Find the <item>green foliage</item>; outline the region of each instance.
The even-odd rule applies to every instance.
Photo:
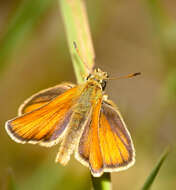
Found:
[[[167,149],[163,154],[159,160],[156,164],[155,166],[148,177],[146,181],[141,189],[142,190],[149,190],[153,183],[157,175],[158,174],[161,167],[165,160],[168,155],[169,151]]]
[[[24,0],[20,5],[14,16],[10,22],[7,31],[1,41],[0,48],[0,66],[1,64],[0,71],[1,71],[5,65],[5,61],[10,58],[12,54],[14,51],[18,46],[27,36],[29,34],[40,17],[50,6],[53,2],[55,0],[37,0],[33,1],[29,0]]]

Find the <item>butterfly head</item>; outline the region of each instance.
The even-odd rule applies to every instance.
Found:
[[[103,72],[102,70],[98,68],[99,69],[96,69],[90,74],[88,76],[86,79],[86,80],[91,81],[95,81],[99,83],[103,91],[104,89],[105,91],[106,84],[109,77],[107,73],[108,72]]]

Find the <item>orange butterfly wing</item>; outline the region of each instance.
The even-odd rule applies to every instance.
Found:
[[[114,171],[118,171],[126,169],[134,163],[134,158],[135,154],[132,140],[124,122],[120,114],[114,104],[110,101],[104,101],[102,105],[100,116],[99,129],[99,139],[100,147],[104,164],[104,171],[109,172]]]
[[[48,103],[53,99],[63,93],[67,90],[74,87],[75,85],[71,83],[63,83],[58,85],[57,85],[53,87],[43,90],[35,94],[29,98],[20,106],[18,111],[18,115],[22,115],[22,114],[30,112]]]
[[[102,175],[103,172],[107,172],[118,171],[123,170],[131,166],[134,162],[134,150],[132,141],[129,133],[126,128],[125,124],[122,118],[113,103],[109,101],[104,101],[100,104],[95,107],[93,112],[91,121],[87,125],[80,140],[77,156],[78,160],[85,165],[90,167],[93,176],[97,177]]]
[[[59,142],[71,118],[72,112],[73,112],[72,108],[75,103],[77,98],[78,89],[79,88],[75,87],[70,89],[58,96],[54,98],[50,101],[48,103],[44,102],[43,106],[38,108],[34,106],[36,109],[32,111],[14,119],[7,121],[6,125],[6,129],[8,133],[11,137],[14,140],[21,143],[26,143],[39,144],[43,146],[52,146]],[[38,105],[40,104],[35,104],[35,103],[31,105]],[[27,108],[23,110],[29,110]],[[36,101],[32,101],[30,102],[34,102]]]

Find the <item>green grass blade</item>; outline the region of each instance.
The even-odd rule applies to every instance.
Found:
[[[169,151],[168,148],[163,154],[159,160],[156,165],[151,172],[146,181],[141,189],[142,190],[149,190],[153,183],[163,163],[168,155]]]
[[[26,0],[28,1],[23,1],[20,6],[17,10],[16,13],[10,22],[7,31],[4,36],[1,40],[0,45],[0,62],[1,68],[0,66],[1,71],[4,68],[6,59],[11,57],[12,54],[14,49],[24,40],[28,33],[32,30],[34,25],[38,20],[43,13],[47,10],[54,0],[34,0],[36,1]]]
[[[68,0],[59,0],[59,3],[62,17],[63,17],[64,24],[65,26],[67,39],[71,57],[76,76],[78,83],[80,83],[83,81],[83,77],[85,77],[88,73],[87,71],[89,67],[90,71],[94,66],[94,52],[91,37],[88,21],[87,16],[85,5],[85,2],[81,0],[76,0],[72,1]],[[81,58],[80,57],[76,51],[73,42],[76,42],[78,48],[80,52]]]

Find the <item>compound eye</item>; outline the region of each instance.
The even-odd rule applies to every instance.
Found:
[[[87,81],[91,76],[91,74],[89,74],[86,79]]]
[[[106,86],[106,81],[104,79],[101,84],[103,92],[105,90]]]

